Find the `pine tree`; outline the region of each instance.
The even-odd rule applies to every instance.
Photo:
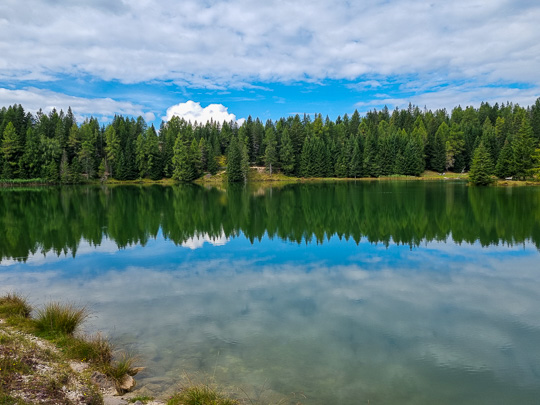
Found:
[[[217,173],[218,169],[217,157],[219,156],[219,148],[220,148],[218,144],[214,145],[210,145],[208,157],[207,168],[208,172],[209,172],[213,175]]]
[[[10,177],[17,177],[20,157],[23,151],[23,145],[20,144],[20,139],[11,120],[5,128],[3,133],[3,137],[0,150],[3,156],[5,171]],[[9,171],[7,168],[9,165]]]
[[[105,131],[105,136],[106,144],[105,149],[107,161],[107,167],[109,170],[109,175],[115,178],[115,171],[114,169],[117,163],[119,157],[120,151],[120,140],[113,126],[109,125]]]
[[[232,136],[230,141],[228,149],[227,158],[227,168],[226,170],[229,183],[230,182],[245,182],[245,174],[243,169],[241,145],[239,145],[239,141],[236,136]]]
[[[532,128],[528,119],[524,117],[517,133],[512,143],[512,150],[513,148],[515,175],[522,180],[526,177],[533,164],[532,159],[532,155],[534,152],[534,141]]]
[[[273,127],[269,125],[265,131],[265,135],[264,142],[266,146],[265,148],[264,159],[266,168],[268,169],[271,175],[273,170],[277,165],[278,161],[277,148],[277,143],[275,131]]]
[[[351,139],[352,149],[351,158],[349,164],[349,177],[354,178],[363,177],[363,160],[361,148],[360,148],[358,136]]]
[[[367,176],[374,177],[380,177],[380,166],[378,160],[378,145],[377,138],[374,131],[370,131],[366,138],[366,143],[364,151],[364,171]]]
[[[530,173],[536,180],[540,180],[540,148],[536,148],[534,153],[532,157],[533,161],[533,166],[531,170],[530,169]]]
[[[405,175],[420,176],[424,170],[424,165],[422,149],[421,145],[421,141],[417,138],[411,137],[406,147],[404,154],[404,159]]]
[[[179,181],[186,182],[190,182],[195,178],[189,154],[189,147],[185,143],[182,137],[177,137],[174,147],[173,164],[174,169],[173,172],[173,178]]]
[[[146,173],[150,179],[154,180],[158,180],[162,178],[162,170],[161,153],[159,149],[159,140],[156,133],[153,124],[146,131],[146,137],[145,135],[146,145],[145,144],[147,160],[146,165]]]
[[[197,143],[196,139],[193,139],[190,146],[189,153],[189,157],[191,165],[193,172],[193,180],[194,180],[200,177],[202,163],[201,152],[199,148],[199,144]]]
[[[482,141],[476,150],[475,150],[471,167],[469,174],[469,182],[475,185],[489,185],[492,181],[491,176],[493,173],[493,163],[489,152]]]
[[[496,166],[495,171],[496,175],[500,178],[506,178],[514,176],[515,172],[514,157],[512,148],[510,143],[507,138],[499,155]]]
[[[284,128],[282,135],[282,146],[280,152],[281,168],[282,166],[283,172],[287,175],[293,175],[295,168],[295,158],[293,144],[287,128]]]
[[[70,183],[69,163],[68,158],[67,152],[64,148],[62,155],[62,157],[60,165],[59,174],[60,182],[64,184],[66,184]]]

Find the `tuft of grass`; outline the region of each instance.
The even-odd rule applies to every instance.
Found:
[[[111,378],[119,385],[126,375],[132,376],[136,374],[135,364],[138,360],[137,356],[133,355],[134,354],[128,352],[122,351],[117,355],[115,360],[104,363],[102,369],[104,373]]]
[[[28,302],[27,298],[15,292],[12,292],[0,297],[0,316],[13,317],[18,317],[29,318],[32,310],[31,306]]]
[[[78,308],[71,304],[65,304],[57,302],[52,302],[45,305],[43,309],[38,310],[35,322],[36,329],[41,332],[54,335],[72,335],[75,331],[84,321],[89,315],[89,313],[85,306]]]
[[[60,347],[69,358],[91,362],[100,366],[103,365],[108,364],[112,361],[113,348],[109,341],[100,333],[93,335],[80,337],[76,336],[62,335],[53,341],[54,343]]]
[[[238,400],[228,398],[210,386],[203,384],[196,384],[184,388],[168,400],[167,405],[241,405]]]

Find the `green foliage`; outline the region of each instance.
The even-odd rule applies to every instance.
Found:
[[[138,360],[137,357],[128,352],[122,351],[116,357],[112,362],[110,361],[103,363],[101,368],[104,373],[115,381],[117,385],[122,383],[123,378],[127,375],[135,375],[137,371],[135,369],[135,364]]]
[[[278,163],[277,144],[276,135],[273,126],[269,126],[265,131],[265,135],[264,142],[266,146],[265,150],[264,159],[266,167],[272,175],[272,170],[276,167]]]
[[[472,184],[477,185],[488,185],[493,181],[491,177],[494,171],[493,164],[491,157],[488,150],[482,142],[479,146],[475,151],[469,175],[469,180]]]
[[[88,316],[89,314],[85,307],[78,308],[71,304],[66,304],[58,302],[52,302],[45,305],[45,307],[37,311],[37,316],[35,320],[35,325],[37,330],[46,334],[54,335],[59,334],[72,335],[76,330]]]
[[[6,178],[10,178],[18,175],[18,161],[23,150],[23,146],[12,122],[9,122],[5,128],[3,133],[3,137],[1,144],[0,151],[3,157],[4,162],[3,177]]]
[[[289,129],[285,128],[282,134],[282,146],[280,152],[280,156],[281,166],[283,171],[286,175],[290,175],[294,174],[295,168],[295,161],[294,146],[291,138],[289,134]]]
[[[174,395],[168,400],[167,405],[240,405],[239,401],[232,399],[226,397],[215,389],[207,385],[201,384],[196,384],[191,386],[183,387],[179,393]]]
[[[534,147],[533,130],[527,117],[523,117],[521,124],[512,144],[515,176],[521,179],[525,179],[530,170],[533,166],[532,155],[534,152]]]
[[[499,155],[496,166],[495,171],[496,175],[500,178],[505,178],[512,177],[515,173],[515,169],[514,156],[510,142],[509,143],[507,139]]]
[[[54,342],[61,347],[69,358],[77,359],[83,361],[87,361],[101,366],[105,366],[111,363],[113,356],[113,349],[110,343],[100,332],[94,335],[82,337],[76,337],[68,335],[62,335],[55,337]]]
[[[290,117],[264,123],[250,117],[240,126],[229,122],[190,123],[177,117],[162,123],[158,133],[153,126],[148,127],[141,116],[135,119],[115,116],[112,123],[103,127],[92,117],[78,126],[70,109],[67,114],[53,110],[48,115],[40,111],[35,118],[19,106],[4,108],[0,126],[0,179],[48,178],[49,182],[77,183],[87,179],[110,177],[120,180],[173,178],[183,181],[191,181],[207,171],[215,175],[219,169],[219,159],[232,161],[232,178],[245,181],[249,165],[265,165],[270,172],[279,168],[289,175],[309,177],[374,177],[417,172],[423,167],[440,172],[447,170],[463,172],[470,168],[475,150],[482,141],[497,165],[497,173],[523,178],[532,174],[532,154],[540,139],[540,99],[531,107],[526,109],[512,104],[492,106],[485,102],[477,109],[470,107],[453,109],[450,117],[445,110],[423,111],[412,105],[405,109],[370,111],[362,118],[356,110],[351,118],[346,114],[334,122],[318,113],[311,122],[309,115]],[[506,141],[512,150],[512,159],[507,152],[501,157]],[[234,138],[237,142],[236,147],[229,148]],[[186,151],[177,142],[182,139]],[[197,145],[197,150],[191,146],[194,141]]]
[[[194,139],[188,145],[182,137],[178,137],[175,143],[174,149],[173,162],[174,167],[173,178],[179,181],[186,182],[190,182],[198,178],[200,174],[199,170],[200,164],[200,151],[196,142]]]
[[[247,174],[244,169],[242,151],[237,137],[232,137],[229,146],[227,156],[227,167],[226,171],[228,180],[230,182],[245,182]]]
[[[7,317],[17,316],[22,317],[29,318],[32,308],[28,302],[28,299],[20,294],[13,292],[12,293],[8,293],[1,297],[0,298],[0,316]]]
[[[532,157],[533,161],[533,166],[530,172],[533,177],[538,180],[540,180],[540,148],[536,148],[534,153]]]

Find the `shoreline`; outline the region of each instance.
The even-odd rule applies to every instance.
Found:
[[[194,403],[189,401],[196,396],[198,405],[236,405],[248,404],[235,393],[225,394],[210,380],[202,383],[192,381],[190,377],[186,385],[179,380],[165,391],[155,394],[144,385],[138,386],[134,376],[146,368],[134,365],[140,362],[139,358],[117,348],[99,332],[89,335],[80,331],[80,326],[89,314],[86,307],[78,307],[68,303],[51,302],[34,311],[27,298],[17,293],[6,293],[0,296],[0,404],[13,405],[30,405],[35,403],[85,405],[181,405]],[[71,323],[76,313],[82,317]]]
[[[345,182],[411,181],[445,181],[468,182],[469,173],[455,173],[451,172],[440,174],[436,172],[426,171],[420,176],[394,175],[375,177],[342,178],[338,177],[297,177],[287,176],[281,173],[270,174],[256,167],[251,167],[245,184],[256,184],[279,185],[306,183]],[[157,185],[170,186],[181,184],[190,184],[180,182],[171,178],[166,178],[155,180],[145,179],[125,180],[108,179],[102,180],[91,180],[81,183],[65,185],[92,185],[121,186],[126,185],[149,186]],[[222,186],[228,184],[225,171],[223,170],[215,175],[207,174],[191,182],[202,186]],[[0,188],[40,187],[45,186],[62,186],[63,184],[40,181],[30,181],[22,179],[5,182],[0,181]],[[494,179],[489,186],[494,187],[540,186],[540,181],[528,180]]]

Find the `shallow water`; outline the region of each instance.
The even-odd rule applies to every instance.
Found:
[[[540,396],[540,188],[470,188],[461,183],[361,183],[295,185],[271,189],[204,189],[197,186],[92,188],[86,187],[0,191],[0,222],[5,235],[0,241],[0,292],[15,290],[28,294],[36,306],[55,298],[89,305],[95,314],[85,327],[90,332],[100,330],[138,351],[147,368],[137,380],[158,395],[180,380],[184,372],[215,381],[257,401],[310,404],[506,404],[511,403],[534,404]]]

